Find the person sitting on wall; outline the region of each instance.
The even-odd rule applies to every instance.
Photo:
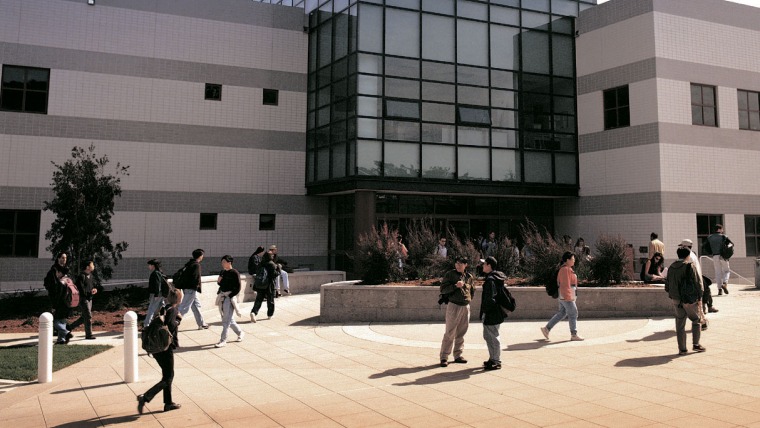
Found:
[[[643,265],[640,275],[641,280],[647,283],[661,283],[665,280],[664,271],[664,259],[662,253],[656,251],[653,256]]]

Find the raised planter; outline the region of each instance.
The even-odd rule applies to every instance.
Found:
[[[437,305],[439,293],[439,287],[378,285],[356,285],[357,281],[347,281],[321,285],[320,295],[320,322],[327,323],[354,322],[437,322],[444,320],[444,307]],[[579,318],[619,318],[669,316],[673,314],[671,301],[662,287],[644,288],[603,288],[580,288],[578,292]],[[510,315],[510,319],[547,319],[555,313],[558,307],[558,301],[546,295],[544,287],[509,287],[517,303],[517,310]],[[477,288],[474,300],[471,304],[471,320],[477,320],[479,316],[481,289]]]

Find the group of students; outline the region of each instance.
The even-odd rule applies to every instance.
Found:
[[[156,315],[163,317],[163,321],[173,336],[172,344],[165,351],[152,354],[162,371],[161,380],[144,393],[138,396],[138,412],[142,415],[146,403],[150,402],[159,392],[163,391],[164,411],[169,411],[181,408],[180,404],[173,402],[171,390],[174,374],[174,363],[173,352],[179,346],[177,329],[184,315],[192,308],[199,330],[208,328],[200,311],[201,305],[197,295],[201,290],[201,263],[205,255],[204,249],[197,249],[192,253],[192,257],[174,276],[176,285],[168,286],[159,260],[152,259],[147,262],[150,271],[149,284],[149,304],[144,324],[146,328]],[[275,309],[274,298],[279,296],[279,280],[282,276],[283,293],[290,293],[287,273],[283,267],[284,261],[277,259],[277,246],[273,245],[265,252],[263,247],[258,247],[249,259],[248,270],[254,279],[252,286],[258,293],[249,317],[253,323],[257,322],[256,317],[265,299],[267,301],[267,318],[273,318]],[[217,281],[218,286],[216,304],[219,308],[222,320],[222,329],[220,339],[214,346],[220,348],[226,346],[230,328],[237,336],[236,341],[241,342],[245,335],[236,322],[235,315],[240,316],[237,297],[241,291],[241,279],[239,271],[233,267],[234,258],[230,255],[224,255],[221,259],[221,268]],[[169,287],[168,293],[162,291],[162,287]],[[164,303],[163,294],[168,294]]]
[[[73,280],[70,276],[70,270],[67,265],[68,261],[68,253],[62,252],[56,256],[56,260],[49,270],[43,282],[45,288],[48,294],[53,311],[53,322],[57,335],[56,345],[67,345],[73,337],[73,332],[79,325],[84,325],[85,333],[85,339],[90,340],[96,339],[92,331],[92,299],[102,288],[96,283],[93,274],[95,268],[93,260],[89,259],[81,261],[80,272]],[[68,318],[73,314],[75,310],[79,310],[81,316],[72,323],[68,323]],[[72,283],[77,288],[75,292],[69,288]]]

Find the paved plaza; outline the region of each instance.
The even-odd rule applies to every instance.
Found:
[[[714,298],[720,313],[710,314],[711,324],[701,340],[708,352],[678,357],[673,319],[583,320],[583,294],[579,295],[579,333],[588,340],[570,343],[567,323],[560,323],[552,332],[552,342],[545,342],[539,330],[545,321],[508,322],[502,325],[503,370],[484,372],[480,366],[488,356],[479,322],[471,322],[464,355],[470,363],[439,367],[437,358],[444,324],[318,324],[319,294],[295,295],[278,299],[275,318],[254,323],[240,318],[246,339],[215,350],[221,328],[216,308],[205,308],[212,328],[198,331],[191,318],[180,329],[181,350],[177,351],[174,398],[183,408],[163,414],[160,394],[147,406],[145,415],[136,414],[136,397],[160,379],[160,370],[154,360],[142,354],[139,359],[139,383],[123,383],[123,347],[119,336],[99,335],[99,343],[115,343],[113,350],[54,373],[52,384],[15,384],[0,395],[0,427],[82,427],[121,424],[132,427],[243,427],[456,427],[591,426],[624,427],[670,426],[675,427],[760,427],[760,324],[757,319],[760,291],[750,286],[731,285],[731,295]],[[3,345],[29,336],[1,335]],[[242,306],[250,311],[251,302]]]

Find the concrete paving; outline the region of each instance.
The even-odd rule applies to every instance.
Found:
[[[714,297],[719,313],[710,315],[711,323],[701,340],[708,352],[678,356],[673,319],[583,320],[583,300],[579,301],[579,333],[588,340],[571,343],[566,322],[553,329],[551,342],[544,341],[539,329],[544,320],[507,322],[501,326],[503,370],[484,372],[480,365],[488,357],[479,323],[471,323],[464,352],[470,363],[438,367],[438,351],[444,324],[318,324],[319,294],[299,295],[277,299],[276,317],[253,323],[243,318],[238,320],[246,334],[244,342],[231,342],[224,348],[214,349],[221,329],[216,308],[205,308],[212,328],[198,331],[190,318],[180,329],[181,348],[175,355],[174,400],[183,406],[179,410],[163,413],[160,393],[141,416],[136,413],[136,397],[160,379],[160,369],[152,358],[140,354],[138,383],[123,382],[123,350],[118,335],[104,340],[117,345],[114,349],[55,373],[51,384],[23,383],[0,395],[0,427],[82,427],[122,424],[130,426],[383,427],[533,426],[682,427],[760,427],[760,324],[757,319],[760,289],[735,285],[728,296]],[[1,335],[3,344],[12,338]]]

